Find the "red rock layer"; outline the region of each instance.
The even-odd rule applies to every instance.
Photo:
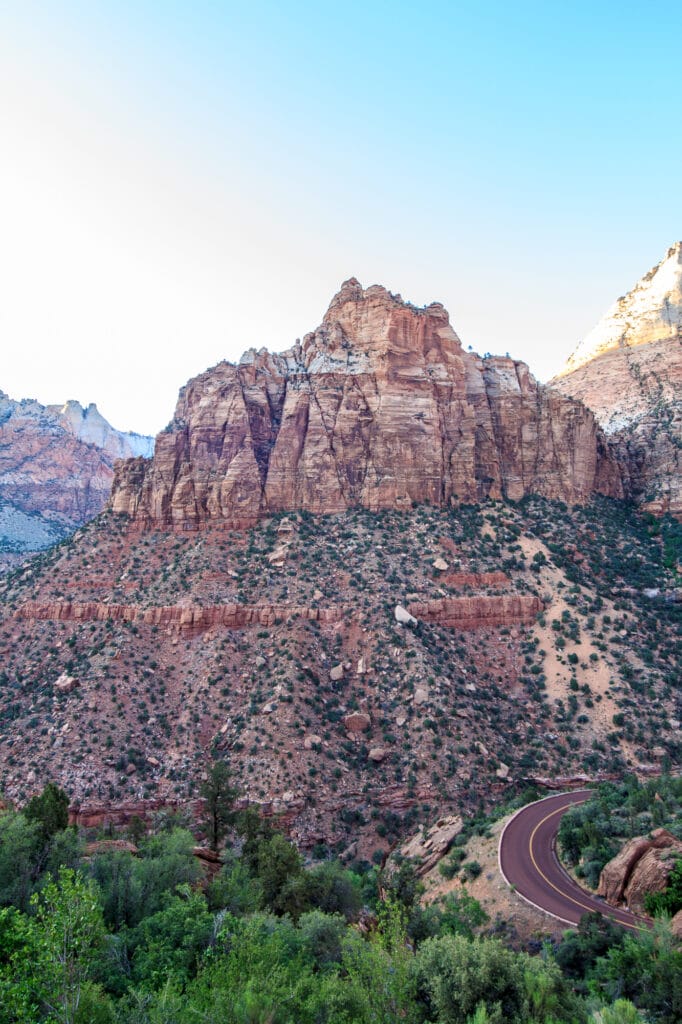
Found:
[[[25,620],[80,621],[125,621],[174,628],[186,636],[194,636],[214,627],[237,629],[256,625],[271,626],[277,621],[295,617],[322,622],[335,622],[341,617],[342,610],[337,607],[316,608],[288,605],[263,605],[249,606],[233,604],[202,606],[183,605],[156,606],[145,608],[133,605],[109,604],[94,602],[58,602],[50,603],[26,602],[15,613],[17,618]]]
[[[493,571],[484,573],[476,573],[456,572],[439,574],[438,580],[448,586],[455,588],[462,588],[469,587],[473,588],[490,587],[502,587],[510,585],[510,579],[508,575],[501,571]]]
[[[541,600],[534,596],[510,594],[497,596],[448,597],[409,605],[408,609],[411,614],[420,621],[465,630],[492,627],[511,626],[519,624],[531,624],[543,607]]]
[[[532,492],[573,503],[586,500],[594,491],[621,496],[620,474],[602,439],[592,414],[582,405],[536,383],[524,364],[502,356],[483,359],[464,351],[440,303],[419,310],[378,286],[364,290],[353,278],[341,287],[318,330],[281,356],[251,349],[236,366],[224,362],[191,381],[181,392],[174,419],[166,431],[158,436],[153,460],[130,460],[117,466],[111,501],[113,511],[127,514],[140,524],[192,528],[220,520],[242,525],[273,512],[300,510],[329,514],[359,505],[372,509],[409,508],[414,503],[476,502],[489,497],[519,499]]]
[[[131,605],[92,602],[26,602],[14,613],[17,619],[32,621],[123,621],[172,628],[187,636],[194,636],[214,627],[238,629],[254,626],[271,626],[277,621],[294,617],[323,623],[338,622],[345,611],[341,606],[313,607],[286,605],[178,605],[143,607]],[[419,620],[462,629],[472,629],[530,623],[542,609],[542,602],[536,597],[509,594],[497,596],[479,596],[437,599],[409,605],[409,612]]]

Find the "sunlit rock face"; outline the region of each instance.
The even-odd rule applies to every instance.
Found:
[[[550,384],[564,394],[582,401],[591,409],[613,445],[619,461],[627,493],[653,512],[670,511],[679,517],[682,513],[682,241],[669,248],[664,259],[640,280],[630,292],[618,300],[572,354],[561,373]]]
[[[153,460],[136,459],[118,466],[112,494],[112,508],[146,524],[192,527],[219,520],[245,524],[273,512],[299,509],[325,514],[360,505],[371,509],[408,508],[414,503],[476,502],[489,497],[519,499],[532,492],[573,503],[583,501],[596,491],[615,496],[622,494],[619,472],[589,409],[536,382],[524,364],[505,357],[482,358],[464,351],[442,304],[417,308],[378,285],[365,289],[353,278],[335,295],[320,327],[282,354],[251,350],[235,365],[223,362],[183,387],[173,421],[157,439]]]

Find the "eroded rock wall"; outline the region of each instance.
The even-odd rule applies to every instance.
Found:
[[[519,499],[531,492],[573,503],[586,500],[594,491],[621,497],[620,471],[600,435],[593,415],[582,405],[538,384],[523,363],[501,357],[483,358],[464,352],[445,309],[437,303],[420,310],[376,285],[365,290],[352,278],[335,297],[320,327],[282,355],[249,351],[236,366],[224,362],[191,381],[181,392],[174,420],[157,439],[153,461],[135,460],[117,465],[111,507],[143,524],[192,528],[217,519],[244,525],[270,513],[300,509],[327,514],[360,505],[371,509],[408,508],[414,503],[476,502],[489,497]]]

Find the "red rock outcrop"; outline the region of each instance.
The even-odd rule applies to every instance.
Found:
[[[442,573],[439,577],[439,582],[456,589],[489,587],[505,587],[510,585],[510,579],[508,575],[500,570],[483,573],[476,573],[456,572]]]
[[[663,260],[640,280],[631,291],[616,302],[570,357],[561,373],[550,384],[564,394],[578,399],[594,411],[617,455],[628,494],[655,513],[670,511],[678,517],[682,515],[682,242],[677,242],[668,252]]]
[[[637,837],[627,842],[618,854],[605,865],[600,877],[598,893],[614,906],[622,902],[638,913],[645,913],[645,898],[648,893],[659,892],[666,888],[669,875],[676,862],[682,855],[682,841],[664,829],[655,829],[650,838]]]
[[[462,630],[530,624],[543,609],[542,601],[534,596],[508,594],[495,596],[448,597],[409,605],[408,610],[417,620]]]
[[[168,799],[159,798],[155,799],[144,800],[112,806],[108,804],[94,804],[82,805],[78,803],[70,805],[68,813],[69,817],[69,824],[86,829],[101,828],[105,826],[127,826],[134,820],[150,821],[155,813],[159,811],[175,812],[182,806],[188,805]],[[196,817],[198,812],[196,800],[188,806]]]
[[[372,509],[409,508],[414,503],[476,502],[488,497],[518,499],[531,492],[571,502],[585,501],[594,491],[621,496],[620,473],[586,407],[536,383],[525,364],[501,357],[480,358],[464,351],[440,303],[419,310],[378,285],[365,289],[351,278],[334,298],[320,327],[282,355],[250,350],[237,365],[222,362],[182,388],[173,422],[157,439],[153,460],[132,460],[117,465],[111,500],[112,510],[132,516],[139,524],[192,528],[221,519],[241,526],[273,512],[301,509],[326,514],[360,505]]]
[[[32,621],[125,621],[174,629],[186,636],[195,636],[212,628],[240,629],[252,626],[271,626],[277,621],[293,617],[328,623],[337,621],[342,616],[342,609],[335,606],[322,608],[287,605],[241,605],[233,604],[202,606],[194,605],[178,605],[143,607],[132,605],[110,604],[95,602],[54,602],[50,603],[26,602],[15,613],[17,618]]]
[[[622,901],[625,889],[634,868],[641,857],[651,846],[651,841],[645,837],[635,837],[624,844],[619,853],[606,864],[602,870],[599,881],[598,892],[609,904],[616,905]]]
[[[422,877],[430,871],[449,850],[455,838],[461,833],[463,826],[463,819],[459,816],[447,816],[440,819],[428,829],[423,829],[400,847],[399,852],[401,858],[406,858],[413,862],[418,876]],[[389,873],[397,867],[396,858],[392,857],[386,862]]]

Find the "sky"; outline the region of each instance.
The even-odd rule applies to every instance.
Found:
[[[196,374],[253,346],[281,351],[319,324],[333,295],[348,276],[383,285],[418,305],[442,301],[465,347],[523,358],[541,380],[549,379],[602,314],[682,236],[679,40],[682,34],[682,6],[677,2],[477,2],[276,2],[3,0],[0,13],[0,388],[14,398],[33,397],[44,403],[93,402],[117,428],[155,434],[171,419],[179,387]]]

